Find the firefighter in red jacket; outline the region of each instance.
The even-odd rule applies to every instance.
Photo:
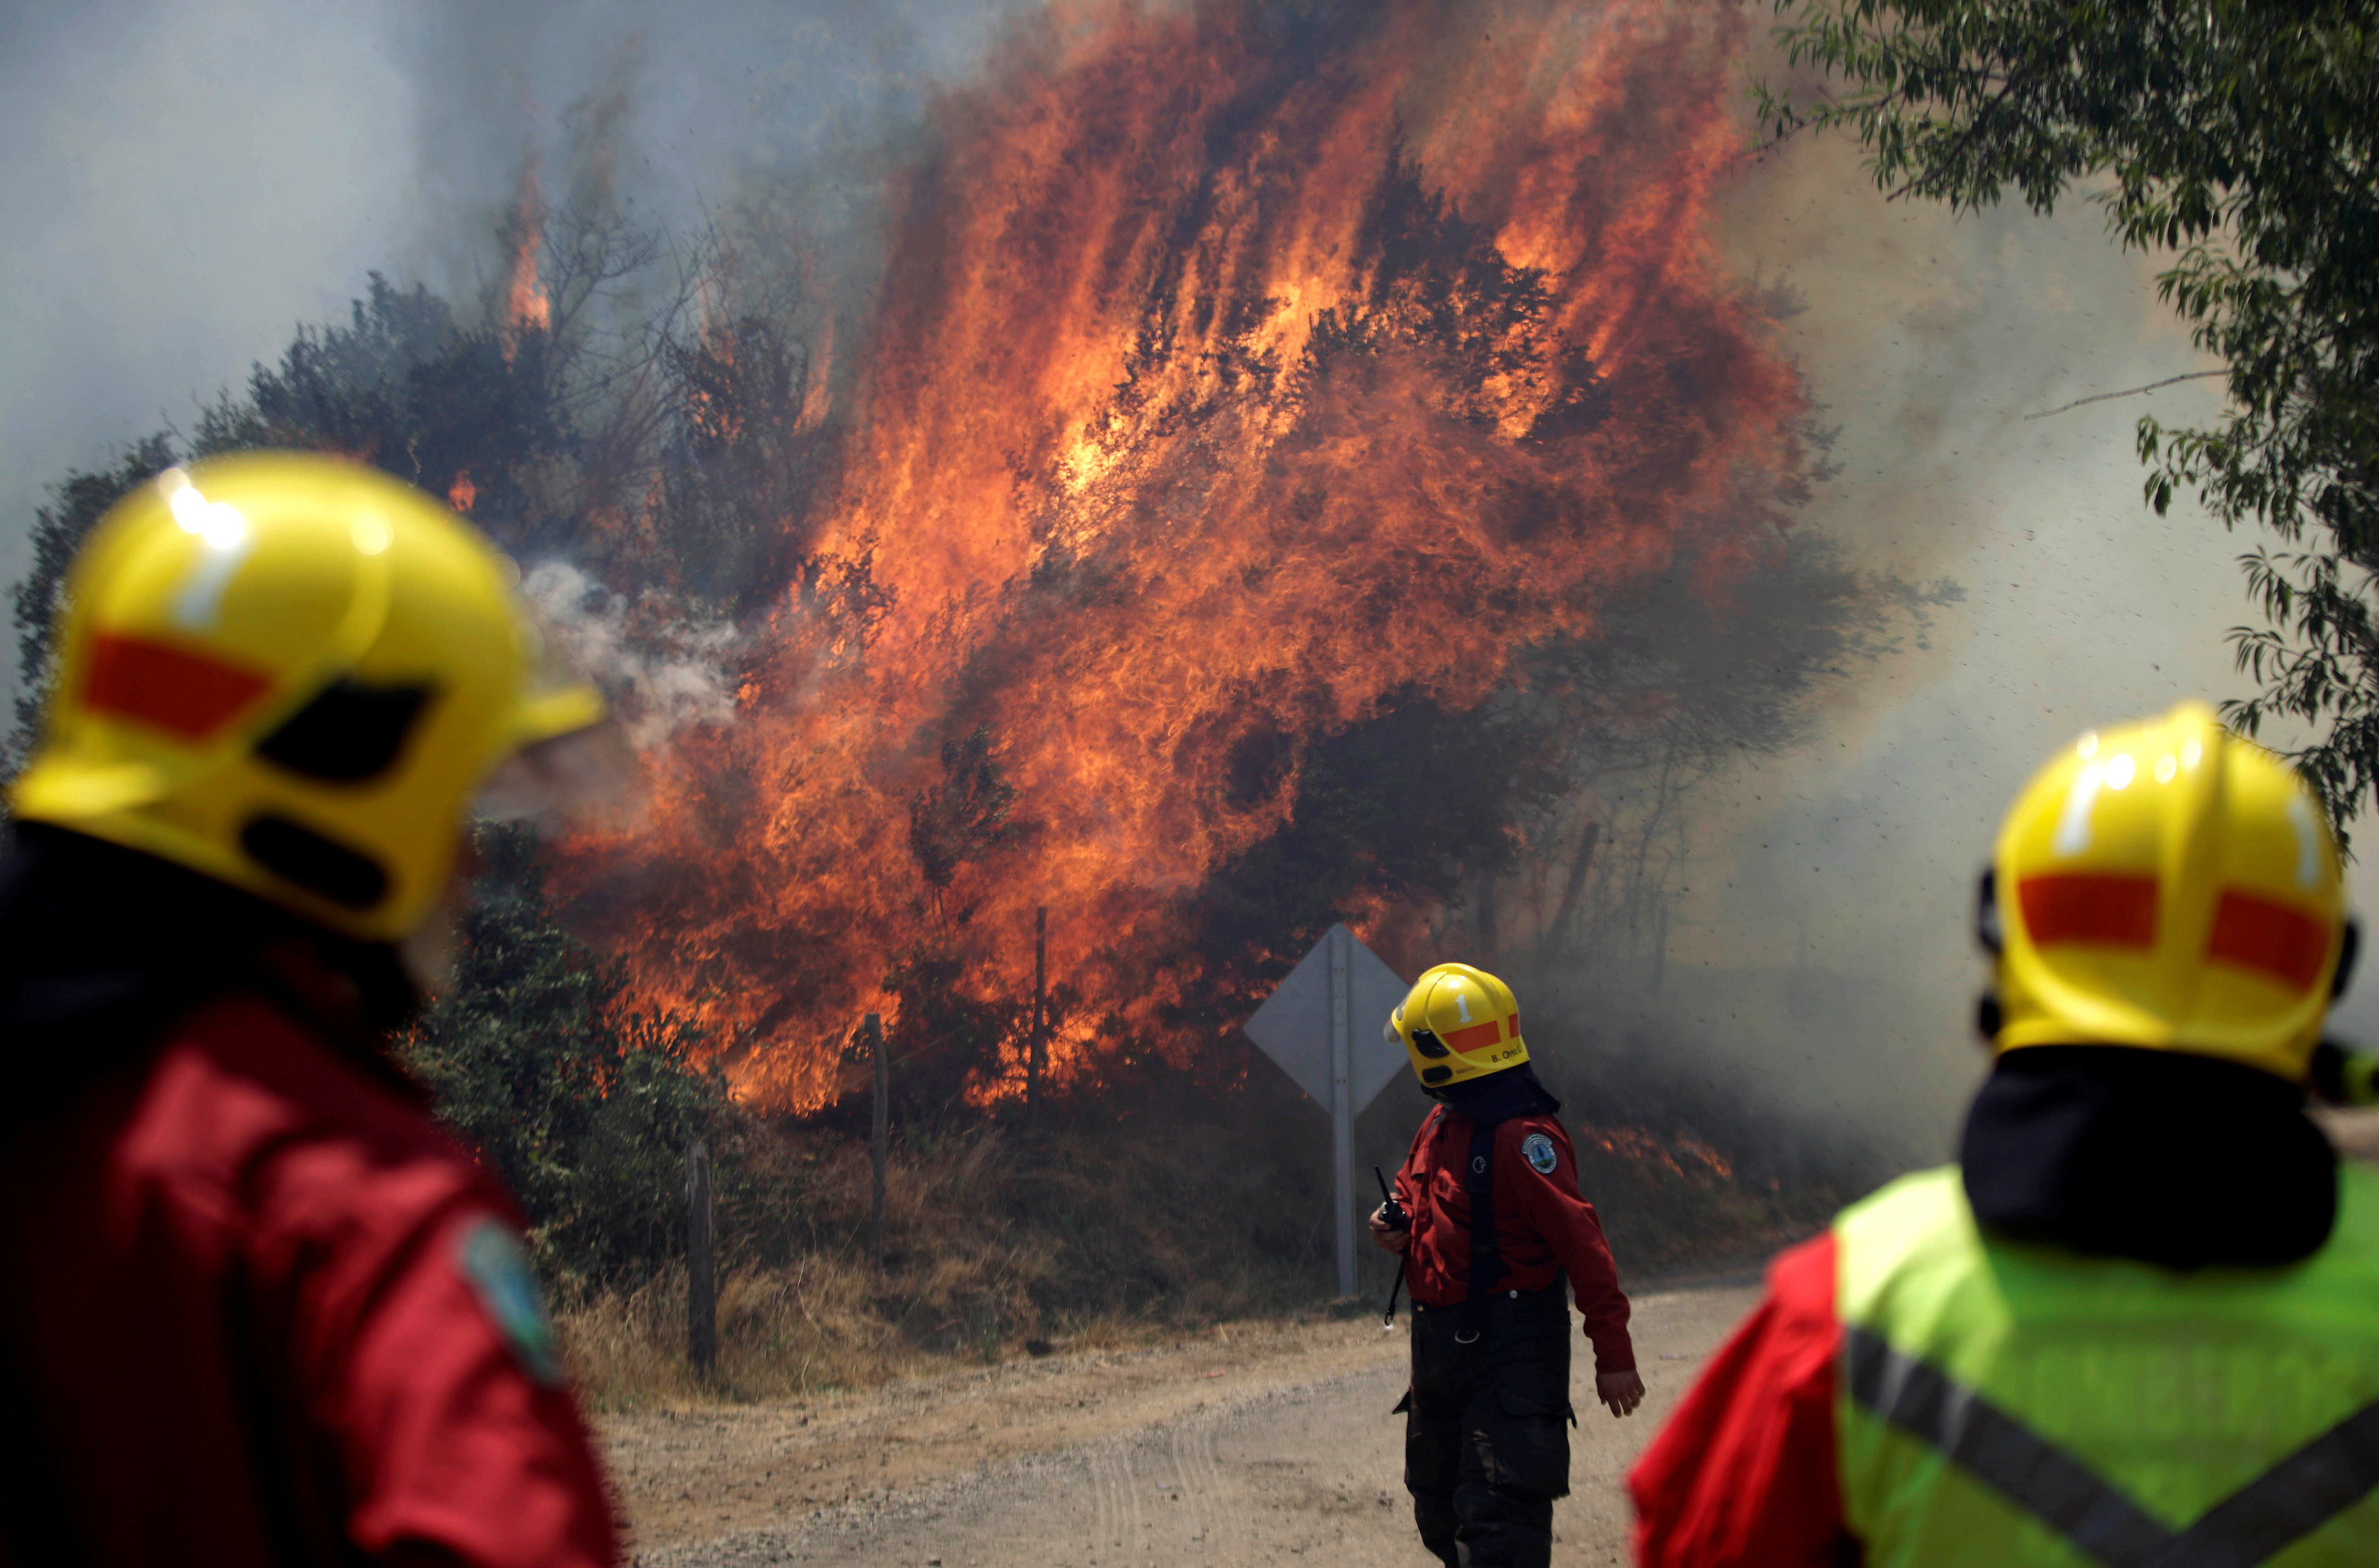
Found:
[[[2379,1555],[2379,1172],[2344,1164],[2304,1110],[2307,1093],[2367,1102],[2372,1063],[2319,1039],[2354,955],[2340,856],[2316,800],[2287,763],[2226,733],[2204,706],[2186,703],[2162,718],[2086,735],[2037,774],[2009,813],[1979,893],[1976,931],[1996,971],[1979,1019],[1997,1058],[1967,1113],[1958,1164],[1895,1180],[1771,1266],[1767,1297],[1710,1362],[1629,1478],[1645,1568],[1830,1568],[1841,1563],[2371,1564]]]
[[[615,1559],[614,1532],[595,1454],[559,1365],[510,1196],[441,1130],[385,1045],[414,1008],[453,898],[464,813],[491,774],[529,789],[602,714],[592,689],[544,679],[536,632],[513,600],[507,561],[431,499],[356,464],[261,453],[170,471],[127,497],[100,525],[70,573],[42,742],[14,788],[15,840],[0,868],[0,1024],[11,1081],[0,1141],[0,1562],[600,1565]]]
[[[1596,1351],[1598,1397],[1617,1416],[1630,1415],[1644,1395],[1626,1328],[1630,1309],[1593,1208],[1579,1195],[1574,1153],[1554,1100],[1531,1071],[1513,994],[1500,979],[1465,964],[1443,964],[1426,971],[1388,1021],[1387,1033],[1406,1049],[1425,1091],[1441,1103],[1425,1118],[1394,1188],[1407,1226],[1395,1226],[1384,1203],[1370,1221],[1376,1242],[1403,1255],[1413,1302],[1411,1386],[1399,1410],[1407,1414],[1407,1483],[1424,1545],[1450,1568],[1540,1568],[1550,1561],[1552,1500],[1568,1493],[1569,1342],[1565,1276]]]

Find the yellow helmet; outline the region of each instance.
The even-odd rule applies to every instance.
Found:
[[[1502,979],[1466,964],[1446,962],[1425,971],[1389,1018],[1386,1035],[1403,1045],[1423,1086],[1434,1090],[1501,1071],[1528,1061],[1515,995]]]
[[[2184,1052],[2238,1061],[2299,1082],[2305,1079],[2349,941],[2341,859],[2323,811],[2295,771],[2265,750],[2228,735],[2205,706],[2187,702],[2162,718],[2087,735],[2044,768],[2021,793],[1999,833],[1980,912],[1984,940],[1998,956],[1996,1043],[2003,1050],[2047,1043],[2105,1043]]]
[[[104,517],[70,571],[42,741],[12,792],[15,813],[156,855],[276,902],[351,937],[394,942],[419,926],[446,889],[467,803],[492,768],[519,749],[596,723],[604,710],[592,687],[546,681],[539,636],[513,594],[513,569],[480,536],[425,494],[358,464],[308,455],[257,452],[171,470],[126,497]]]

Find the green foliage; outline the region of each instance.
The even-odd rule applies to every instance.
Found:
[[[317,450],[355,456],[441,496],[467,482],[473,517],[513,549],[529,541],[545,511],[532,483],[538,467],[566,452],[571,436],[561,376],[565,356],[548,331],[459,325],[449,304],[418,285],[405,293],[373,272],[366,298],[352,302],[347,324],[300,329],[276,366],[254,368],[244,399],[223,399],[204,412],[195,444],[199,454],[260,446]]]
[[[2239,664],[2262,689],[2227,712],[2251,734],[2270,718],[2301,719],[2318,734],[2295,758],[2341,822],[2358,813],[2379,784],[2379,646],[2372,619],[2371,571],[2379,563],[2379,16],[2368,3],[2254,4],[2248,0],[1781,0],[1781,38],[1793,63],[1830,72],[1842,90],[1802,99],[1760,89],[1761,114],[1779,138],[1807,128],[1846,128],[1863,140],[1880,187],[1967,210],[1994,204],[2011,188],[2036,211],[2047,212],[2078,182],[2090,181],[2120,245],[2168,257],[2158,292],[2192,326],[2196,345],[2226,363],[2230,406],[2211,429],[2139,425],[2147,500],[2162,513],[2178,489],[2192,488],[2224,525],[2263,524],[2302,549],[2276,554],[2260,547],[2242,561],[2267,624],[2232,632]]]
[[[0,759],[6,773],[20,766],[35,738],[49,684],[54,632],[68,567],[102,514],[133,488],[175,462],[253,448],[296,448],[356,456],[443,496],[465,475],[476,490],[473,515],[513,549],[553,529],[533,481],[541,465],[562,453],[571,438],[562,370],[572,360],[547,332],[507,334],[492,327],[464,328],[447,303],[419,287],[405,293],[373,272],[366,298],[352,303],[347,324],[299,329],[276,366],[253,368],[244,397],[226,394],[203,409],[186,444],[171,431],[151,435],[94,471],[71,470],[53,486],[31,527],[32,566],[9,590],[18,656],[15,723]]]
[[[747,1197],[742,1122],[717,1066],[702,1066],[704,1038],[685,1021],[632,1008],[619,965],[598,958],[551,923],[525,838],[487,834],[496,862],[465,920],[455,977],[404,1043],[405,1060],[433,1091],[438,1110],[506,1179],[529,1212],[532,1243],[548,1272],[567,1285],[634,1282],[684,1249],[686,1151],[697,1138],[710,1140],[720,1196],[731,1207]]]

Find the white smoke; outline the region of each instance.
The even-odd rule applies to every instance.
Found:
[[[642,752],[691,727],[729,723],[734,718],[732,664],[743,647],[743,634],[729,621],[694,616],[671,597],[652,591],[632,597],[612,591],[566,561],[548,561],[527,572],[521,586],[525,596],[542,616],[562,658],[602,688],[628,741]]]

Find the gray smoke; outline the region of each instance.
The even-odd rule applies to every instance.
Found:
[[[743,640],[732,623],[689,615],[681,605],[654,596],[634,600],[608,589],[566,561],[549,561],[529,569],[521,584],[524,596],[537,608],[568,668],[592,678],[606,691],[627,740],[638,751],[658,744],[690,726],[728,722],[733,718],[733,693],[727,669]]]
[[[1809,742],[1793,754],[1742,770],[1721,790],[1672,944],[1666,987],[1683,1011],[1738,1016],[1700,1032],[1742,1069],[1759,1073],[1787,1111],[1886,1130],[1912,1161],[1946,1154],[1962,1102],[1986,1065],[1970,1023],[1986,972],[1970,927],[1974,887],[2004,808],[2032,772],[2084,730],[2200,699],[2244,695],[2224,633],[2254,619],[2234,561],[2257,540],[2228,535],[2186,501],[2159,519],[2144,506],[2132,432],[2144,411],[2169,422],[2206,420],[2219,409],[2218,380],[2051,413],[2080,398],[2139,386],[2207,365],[2153,291],[2154,259],[2120,255],[2086,199],[2047,220],[2016,207],[1956,220],[1937,207],[1884,201],[1846,144],[1794,143],[1747,177],[1733,202],[1727,242],[1742,264],[1789,277],[1809,306],[1786,330],[1829,425],[1840,426],[1839,473],[1808,517],[1863,564],[1918,580],[1947,573],[1965,591],[1918,648],[1844,687]],[[2369,1038],[2379,1020],[2379,988],[2367,987],[2339,1009],[2338,1026]],[[2363,908],[2379,908],[2379,878],[2366,858],[2353,877]],[[1794,1005],[1765,1007],[1746,999],[1791,995]]]
[[[188,424],[195,403],[284,345],[294,325],[341,310],[368,268],[411,242],[414,135],[423,94],[380,39],[379,6],[302,5],[294,0],[152,0],[106,7],[11,6],[0,17],[0,574],[22,570],[24,535],[43,486],[70,465],[93,464],[164,422]]]

